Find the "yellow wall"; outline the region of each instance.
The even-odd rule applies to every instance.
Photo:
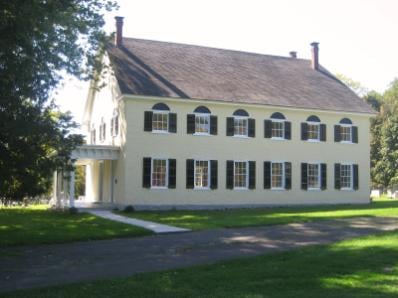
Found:
[[[126,122],[122,127],[126,138],[122,143],[122,158],[119,162],[119,167],[116,204],[130,204],[142,207],[190,205],[200,206],[241,205],[326,204],[349,203],[367,203],[369,199],[369,183],[370,179],[369,168],[369,115],[350,114],[320,111],[297,110],[255,105],[236,105],[212,102],[204,103],[214,115],[218,115],[218,136],[198,136],[188,135],[186,131],[186,116],[202,103],[185,100],[161,100],[146,98],[123,97]],[[177,162],[177,181],[176,189],[155,190],[142,188],[142,169],[143,157],[152,157],[175,158]],[[185,161],[190,158],[218,160],[218,190],[193,190],[185,188],[186,178]],[[256,160],[256,190],[226,190],[226,160]],[[165,102],[170,108],[171,112],[177,113],[177,134],[158,134],[144,131],[144,111],[149,111],[156,102]],[[263,161],[292,161],[292,190],[280,191],[263,189]],[[327,163],[327,191],[301,191],[301,162],[318,162]],[[244,139],[226,136],[226,120],[237,108],[244,108],[256,122],[256,137]],[[340,191],[334,189],[334,163],[351,162],[359,165],[359,191]],[[269,118],[273,112],[282,112],[292,124],[292,140],[278,141],[264,138],[264,129],[263,120]],[[327,126],[327,141],[317,143],[301,141],[300,123],[305,121],[309,115],[317,115]],[[358,126],[358,144],[343,144],[334,142],[334,126],[344,117],[350,118],[355,126]]]

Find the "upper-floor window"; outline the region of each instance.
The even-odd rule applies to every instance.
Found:
[[[106,138],[106,124],[103,117],[102,119],[101,117],[101,122],[99,126],[99,140],[102,142],[104,142]]]
[[[157,103],[152,107],[152,111],[146,111],[144,119],[144,131],[151,131],[157,133],[175,133],[177,130],[177,117],[175,113],[171,113],[169,108],[166,104],[162,103]]]
[[[217,116],[211,115],[211,111],[207,107],[203,106],[199,106],[194,110],[194,114],[187,114],[187,134],[204,135],[217,135]]]
[[[351,120],[347,118],[342,118],[337,126],[336,124],[334,128],[335,136],[335,142],[350,143],[357,143],[358,141],[358,129],[357,127],[352,125],[352,121]]]
[[[270,138],[278,140],[291,139],[291,122],[288,122],[283,114],[278,112],[276,112],[271,115],[270,119],[268,119],[264,120],[264,137],[266,138]]]
[[[302,140],[315,141],[326,141],[326,125],[321,123],[320,119],[316,116],[312,115],[313,116],[308,117],[306,121],[301,124],[301,135]]]
[[[255,120],[251,118],[249,118],[249,114],[244,110],[242,109],[238,109],[233,113],[233,117],[228,117],[227,120],[227,136],[250,137],[254,137],[255,135]]]
[[[111,119],[111,135],[113,136],[117,136],[119,133],[119,116],[117,112],[118,111],[114,111],[113,117]]]
[[[91,144],[95,144],[96,142],[96,128],[95,130],[94,125],[91,130],[90,139],[91,137]]]

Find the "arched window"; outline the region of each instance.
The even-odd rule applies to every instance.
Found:
[[[209,109],[207,107],[203,106],[199,106],[194,110],[194,114],[195,113],[210,114],[211,113]]]
[[[166,104],[162,103],[159,103],[155,104],[152,108],[152,110],[163,111],[170,111],[169,107]]]
[[[264,122],[264,136],[265,138],[269,138],[277,140],[281,140],[290,139],[291,137],[291,123],[287,121],[285,117],[282,113],[278,112],[274,112],[271,116],[269,120],[267,118]]]
[[[341,119],[339,123],[341,124],[352,125],[352,121],[351,120],[347,118],[342,118],[344,119]]]
[[[233,114],[234,116],[249,117],[249,114],[247,113],[248,112],[242,109],[240,109],[236,110]]]
[[[205,106],[199,106],[194,109],[194,114],[187,114],[187,130],[188,134],[201,135],[217,135],[217,116],[211,115],[211,111]]]
[[[344,118],[340,120],[339,125],[335,125],[335,142],[339,142],[348,143],[357,142],[357,127],[354,127],[351,120],[347,118]]]
[[[325,124],[321,124],[321,121],[319,117],[314,115],[312,115],[307,118],[307,122],[303,123],[302,124],[302,140],[315,141],[326,141],[326,126]]]
[[[307,118],[307,122],[321,122],[319,118],[320,117],[314,116],[316,115],[312,115]]]

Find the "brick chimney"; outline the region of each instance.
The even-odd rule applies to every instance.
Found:
[[[115,41],[115,45],[116,47],[120,47],[122,46],[123,38],[123,21],[124,17],[118,16],[115,17],[116,23],[116,30]]]
[[[289,54],[291,58],[297,58],[297,52],[295,51],[290,51]]]
[[[317,70],[319,70],[319,49],[318,47],[319,43],[317,42],[313,42],[311,43],[312,49],[312,58],[311,65],[312,69]]]

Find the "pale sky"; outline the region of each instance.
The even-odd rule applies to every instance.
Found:
[[[341,73],[359,82],[367,88],[383,92],[394,78],[398,76],[398,39],[396,38],[398,29],[398,0],[213,0],[202,0],[198,1],[186,0],[119,0],[120,11],[106,15],[106,32],[115,31],[114,15],[124,16],[124,36],[129,37],[199,45],[267,54],[287,56],[290,51],[298,51],[298,58],[310,58],[310,42],[315,41],[320,42],[320,64],[333,73]],[[56,99],[62,110],[69,110],[74,114],[76,122],[80,123],[89,86],[67,77],[64,87],[60,89]]]

